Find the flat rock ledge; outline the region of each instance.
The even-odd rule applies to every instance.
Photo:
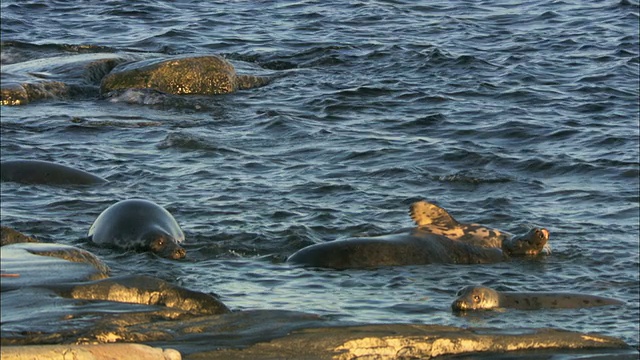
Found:
[[[467,329],[435,325],[390,324],[392,325],[371,325],[315,328],[296,331],[286,336],[267,342],[258,343],[243,349],[224,349],[186,355],[185,359],[331,359],[339,360],[356,359],[427,359],[440,356],[470,354],[488,359],[507,352],[515,358],[527,358],[527,352],[542,350],[551,355],[566,354],[568,359],[577,352],[597,353],[606,356],[610,355],[637,358],[638,352],[617,338],[552,329],[521,329],[510,331],[495,329]]]
[[[25,360],[29,359],[50,360],[61,360],[65,359],[84,360],[113,359],[166,360],[181,360],[181,355],[177,350],[154,348],[146,345],[138,344],[99,344],[97,345],[45,345],[23,346],[3,346],[1,352],[1,358],[4,360]]]
[[[43,359],[70,359],[82,360],[105,359],[162,359],[166,360],[229,359],[331,359],[335,360],[368,359],[429,359],[433,358],[456,359],[471,357],[475,359],[545,359],[559,356],[563,359],[605,358],[626,359],[638,359],[638,350],[629,346],[619,339],[593,334],[588,334],[552,329],[519,329],[512,331],[496,329],[466,329],[435,325],[389,324],[385,325],[333,326],[301,329],[274,339],[239,348],[227,348],[184,354],[163,344],[161,348],[142,344],[126,343],[73,345],[55,345],[1,346],[2,360]]]

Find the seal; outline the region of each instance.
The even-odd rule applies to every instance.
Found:
[[[184,234],[174,217],[164,208],[150,201],[141,199],[128,199],[116,203],[110,206],[99,215],[90,228],[88,234],[89,239],[95,244],[128,250],[151,251],[163,257],[174,259],[185,258],[186,252],[179,244],[184,241]]]
[[[444,209],[432,203],[422,200],[412,204],[409,211],[410,216],[421,230],[448,237],[453,240],[457,240],[484,247],[511,248],[511,252],[521,251],[514,248],[524,244],[512,234],[478,224],[473,223],[467,224],[459,222]],[[539,236],[549,238],[549,233],[547,229],[541,228]],[[530,233],[533,229],[519,238],[537,235]],[[525,245],[523,249],[531,250],[531,246]],[[547,247],[544,249],[548,254],[551,248]]]
[[[466,286],[457,293],[457,298],[452,302],[452,311],[481,310],[486,310],[500,308],[509,308],[525,310],[564,308],[580,308],[613,305],[620,305],[625,304],[621,301],[614,299],[591,295],[568,293],[523,292],[501,292],[485,286]]]
[[[9,160],[0,163],[0,180],[29,184],[66,185],[89,185],[107,183],[105,179],[82,170],[51,162],[38,160]]]
[[[296,252],[286,260],[290,263],[304,266],[339,269],[368,268],[387,266],[421,265],[435,263],[468,264],[494,263],[504,261],[512,256],[520,256],[537,255],[542,251],[548,241],[548,233],[540,229],[533,229],[526,234],[504,241],[501,248],[480,246],[457,240],[416,228],[405,232],[373,237],[350,238],[311,245]]]
[[[532,228],[527,233],[516,236],[475,224],[462,224],[458,222],[442,208],[425,201],[418,201],[410,206],[410,215],[418,226],[416,228],[404,229],[391,234],[373,237],[352,238],[311,245],[296,252],[288,258],[286,262],[312,267],[321,267],[338,269],[379,267],[386,266],[420,265],[434,263],[468,264],[491,263],[503,261],[513,256],[535,256],[548,250],[549,231],[542,228]]]

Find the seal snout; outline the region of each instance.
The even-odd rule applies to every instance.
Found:
[[[454,301],[451,306],[453,311],[463,311],[467,310],[467,303],[464,301],[460,299],[458,299]]]
[[[183,248],[178,246],[177,248],[172,250],[173,251],[169,251],[169,254],[165,257],[176,260],[185,258],[186,254],[186,250]]]

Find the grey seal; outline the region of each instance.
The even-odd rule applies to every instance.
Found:
[[[352,238],[311,245],[296,252],[287,259],[289,263],[312,267],[332,268],[336,269],[367,268],[386,266],[418,265],[436,263],[467,264],[493,263],[503,261],[513,256],[521,256],[536,255],[542,252],[548,240],[548,233],[543,229],[532,229],[526,234],[514,237],[502,242],[502,248],[479,246],[456,240],[416,228],[406,232],[380,236]]]
[[[287,262],[305,266],[341,269],[389,266],[416,265],[435,263],[467,264],[492,263],[503,261],[512,256],[535,256],[548,250],[549,231],[543,228],[532,228],[527,233],[516,236],[474,224],[462,224],[458,222],[443,209],[425,201],[417,201],[410,206],[410,215],[418,226],[416,228],[404,229],[392,234],[372,237],[351,238],[312,245],[299,250],[288,258]]]
[[[172,215],[164,208],[150,201],[141,199],[128,199],[113,204],[100,214],[89,229],[88,236],[91,241],[99,245],[131,250],[151,251],[163,257],[174,259],[185,258],[186,252],[180,245],[185,238],[182,230]]]
[[[452,311],[481,310],[486,310],[498,308],[511,308],[525,310],[530,310],[548,308],[580,308],[624,304],[622,301],[593,295],[570,293],[526,292],[501,292],[485,286],[466,286],[457,293],[457,298],[452,302]]]

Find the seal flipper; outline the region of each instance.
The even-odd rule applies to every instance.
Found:
[[[410,206],[410,210],[409,212],[412,219],[413,219],[417,226],[431,225],[443,228],[452,228],[460,225],[446,210],[436,205],[423,200],[414,203]]]

